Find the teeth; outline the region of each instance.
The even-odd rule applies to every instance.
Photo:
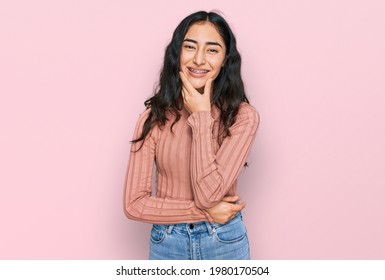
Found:
[[[195,73],[198,74],[203,74],[209,72],[206,70],[196,70],[192,68],[189,68],[190,71]]]

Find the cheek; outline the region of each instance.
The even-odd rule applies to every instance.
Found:
[[[192,59],[192,55],[190,53],[182,51],[180,55],[180,64],[183,65],[185,64]]]
[[[214,71],[216,72],[212,74],[211,78],[213,78],[215,80],[218,76],[220,72],[220,70],[216,71]]]
[[[185,63],[185,54],[184,56],[183,52],[181,52],[180,57],[180,65],[181,69],[182,67]]]
[[[212,63],[213,75],[217,76],[221,70],[222,68],[222,63],[224,63],[220,60],[221,61],[215,61],[215,63]]]
[[[211,62],[211,64],[212,68],[218,71],[220,71],[221,68],[224,61],[224,59],[222,58],[215,58],[217,59],[213,59]]]
[[[180,59],[180,66],[182,67],[184,64],[184,58],[181,54]]]

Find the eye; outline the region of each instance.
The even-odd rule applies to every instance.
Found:
[[[211,53],[217,53],[219,52],[215,49],[209,49],[208,51]]]
[[[183,47],[190,50],[195,49],[195,47],[191,45],[186,45]]]

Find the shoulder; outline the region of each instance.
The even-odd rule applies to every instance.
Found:
[[[147,108],[146,110],[141,113],[140,114],[136,124],[134,135],[134,139],[137,139],[142,136],[142,134],[144,129],[144,125],[149,116],[151,112],[151,108]],[[160,134],[160,130],[159,130],[157,125],[154,125],[148,132],[146,135],[145,140],[145,144],[149,140],[154,141],[155,143],[159,140]]]
[[[237,118],[238,118],[238,116],[242,118],[246,118],[253,122],[257,123],[258,125],[260,117],[258,112],[251,104],[244,102],[242,102],[239,107]]]
[[[147,119],[147,118],[151,112],[151,108],[146,108],[145,111],[144,111],[141,113],[140,114],[139,119]]]
[[[143,127],[143,126],[149,115],[151,111],[151,108],[147,108],[146,110],[141,113],[140,113],[136,123],[137,123],[137,128],[142,127]]]
[[[149,114],[151,109],[146,109],[144,112],[140,113],[138,118],[136,119],[135,131],[134,135],[141,135],[143,128],[145,122]],[[131,123],[135,122],[135,120],[130,121],[133,122]]]
[[[251,134],[255,133],[259,125],[259,114],[255,108],[250,104],[246,102],[242,102],[239,107],[238,114],[237,112],[236,120],[232,127],[233,129],[232,133],[235,133],[240,131],[249,130]]]
[[[150,114],[151,110],[151,108],[147,108],[146,110],[139,114],[139,116],[136,122],[136,126],[135,130],[137,135],[141,135],[144,125],[144,124],[148,118]]]
[[[246,102],[243,102],[239,105],[239,109],[238,114],[247,114],[254,115],[258,116],[258,113],[256,109],[250,104]]]

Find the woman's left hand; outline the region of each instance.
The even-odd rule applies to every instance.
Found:
[[[207,209],[206,210],[215,222],[219,223],[220,224],[224,224],[226,223],[236,216],[241,210],[245,208],[246,204],[243,202],[239,204],[233,204],[241,199],[237,195],[233,196],[232,196],[224,197],[218,204],[211,208]]]
[[[206,111],[211,112],[211,101],[210,103],[212,83],[213,79],[209,78],[206,82],[204,89],[204,93],[200,94],[191,84],[183,72],[179,72],[182,83],[182,94],[184,102],[184,105],[187,111],[191,114],[198,111]]]

